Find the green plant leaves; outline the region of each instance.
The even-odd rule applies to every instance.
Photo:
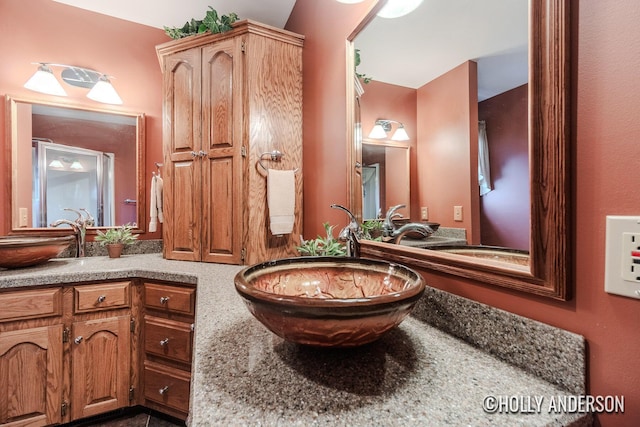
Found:
[[[333,236],[333,231],[334,227],[328,223],[322,223],[327,236],[324,238],[320,236],[315,239],[307,240],[302,240],[302,244],[296,248],[303,256],[346,256],[347,253],[345,245],[337,240]]]
[[[172,27],[163,27],[167,35],[173,39],[178,39],[192,35],[206,32],[208,31],[214,34],[225,32],[232,29],[232,24],[238,20],[238,15],[235,13],[219,16],[217,11],[210,6],[203,20],[196,20],[192,18],[190,21],[186,22],[184,26],[180,28]]]

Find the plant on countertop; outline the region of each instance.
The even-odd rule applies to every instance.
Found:
[[[329,225],[329,223],[323,223],[327,237],[318,236],[316,239],[304,240],[301,235],[301,245],[296,248],[303,256],[336,256],[338,257],[347,255],[346,246],[333,237],[333,232],[334,226]]]
[[[106,231],[98,230],[95,239],[96,242],[98,242],[103,246],[114,244],[131,245],[138,239],[138,235],[132,233],[133,225],[129,224],[124,224],[126,225],[107,229]]]
[[[210,6],[209,7],[210,10],[206,12],[206,16],[201,20],[190,19],[182,28],[164,26],[165,33],[172,39],[178,39],[192,35],[203,33],[208,31],[214,34],[225,32],[232,29],[232,24],[238,20],[238,15],[235,13],[219,16],[217,11]]]
[[[383,222],[380,220],[365,220],[361,225],[363,233],[363,238],[369,240],[378,241],[382,241],[382,228]]]

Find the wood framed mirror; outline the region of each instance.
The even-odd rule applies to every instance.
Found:
[[[544,0],[528,3],[528,149],[530,216],[528,266],[428,249],[422,249],[363,240],[361,247],[362,256],[383,258],[421,269],[443,273],[483,283],[517,290],[564,301],[571,297],[568,283],[571,264],[569,246],[570,239],[569,220],[570,183],[569,174],[570,114],[569,53],[570,13],[568,0]],[[362,135],[366,130],[360,120],[360,99],[356,90],[354,41],[358,35],[374,18],[384,2],[378,2],[347,40],[347,93],[355,95],[347,97],[348,162],[350,166],[348,188],[351,209],[360,217],[362,213],[361,169],[362,161]]]
[[[11,161],[6,180],[11,183],[11,210],[9,230],[11,234],[35,234],[66,231],[62,228],[52,228],[49,224],[59,219],[75,220],[78,215],[63,208],[86,209],[95,220],[95,228],[104,228],[133,223],[137,232],[144,232],[145,216],[144,168],[145,116],[140,113],[130,113],[23,98],[6,95],[7,152]]]

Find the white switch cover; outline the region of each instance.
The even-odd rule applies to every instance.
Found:
[[[428,220],[428,208],[426,207],[421,207],[421,220],[425,220],[424,221]]]
[[[606,216],[606,242],[605,265],[605,292],[640,299],[640,216]]]
[[[454,221],[463,221],[463,207],[461,206],[454,206]]]

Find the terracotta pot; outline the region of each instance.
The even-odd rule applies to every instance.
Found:
[[[109,257],[112,258],[119,258],[125,245],[121,244],[109,244],[107,245],[106,245]]]

